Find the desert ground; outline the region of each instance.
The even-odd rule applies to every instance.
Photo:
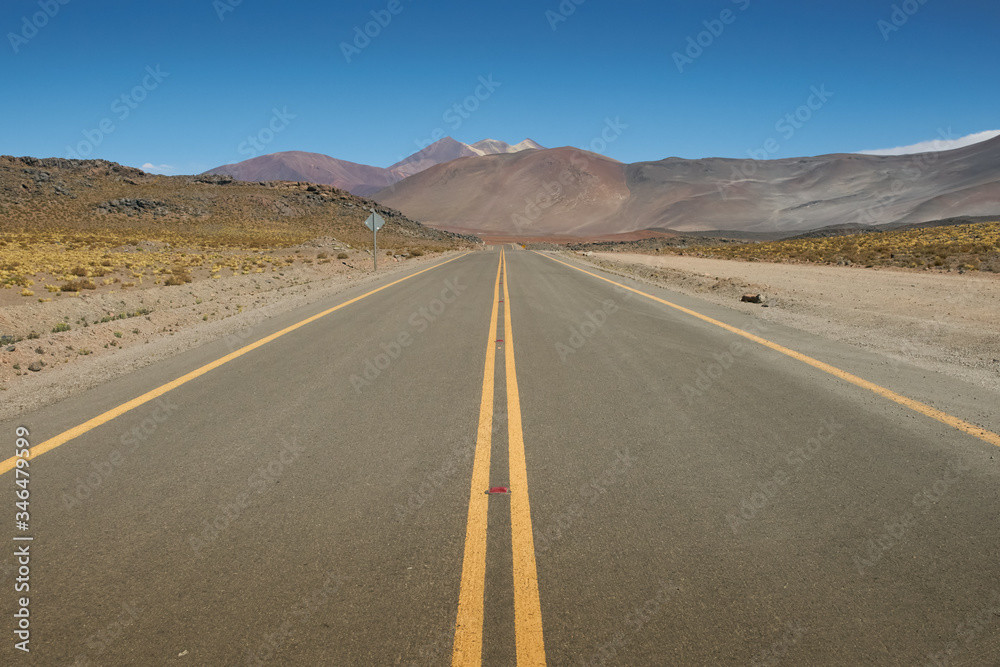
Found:
[[[321,238],[287,250],[300,260],[282,269],[264,273],[238,274],[212,279],[207,272],[195,272],[193,282],[181,285],[152,284],[152,280],[124,291],[117,285],[102,285],[96,289],[61,294],[43,302],[18,297],[13,289],[0,291],[6,299],[0,303],[0,329],[22,339],[0,346],[0,419],[8,419],[213,340],[231,336],[237,348],[253,340],[253,326],[267,318],[376,280],[454,253],[431,253],[418,257],[391,257],[380,252],[377,274],[373,272],[370,252],[347,249],[345,259],[336,258],[344,248],[334,239]]]
[[[884,354],[891,363],[901,361],[954,376],[1000,393],[1000,274],[983,272],[945,273],[897,269],[738,261],[673,255],[652,255],[625,253],[572,253],[612,272],[636,278],[757,315],[756,316]],[[762,293],[763,304],[742,303],[741,296],[747,293]]]

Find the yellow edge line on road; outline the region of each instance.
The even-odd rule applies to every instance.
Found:
[[[504,316],[505,330],[504,341],[508,420],[508,438],[515,620],[516,659],[518,667],[546,665],[542,620],[529,499],[525,452],[519,396],[516,374],[507,269],[505,255],[502,253],[503,267]]]
[[[486,349],[482,395],[472,476],[461,582],[452,656],[452,666],[477,666],[481,664],[485,589],[488,496],[493,415],[495,371],[495,336],[498,319],[499,286],[501,263],[498,263],[490,324]]]
[[[995,446],[1000,446],[1000,434],[982,428],[925,404],[905,396],[833,366],[783,346],[697,312],[617,282],[547,255],[533,251],[537,254],[556,262],[660,303],[719,327],[814,367],[827,373],[870,391],[937,421]]]
[[[469,253],[463,254],[387,284],[301,321],[231,353],[101,414],[77,426],[38,444],[30,449],[30,459],[50,451],[168,392],[274,340],[336,311],[383,290],[465,256]],[[15,467],[17,457],[12,457],[0,463],[0,476]]]

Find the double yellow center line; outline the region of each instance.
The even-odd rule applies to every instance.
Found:
[[[528,490],[525,453],[515,361],[505,253],[501,251],[494,291],[492,310],[486,350],[482,397],[472,478],[460,593],[452,660],[454,666],[481,665],[485,593],[488,496],[494,397],[496,345],[501,275],[504,295],[504,343],[507,410],[514,596],[516,658],[518,665],[546,665]]]

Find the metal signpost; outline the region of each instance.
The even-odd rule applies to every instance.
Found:
[[[366,219],[364,224],[373,231],[373,243],[374,247],[373,256],[373,266],[375,271],[377,271],[377,232],[385,223],[384,219],[372,209],[371,215]]]

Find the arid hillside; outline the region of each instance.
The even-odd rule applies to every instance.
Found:
[[[469,145],[446,136],[386,168],[342,160],[320,153],[297,151],[276,152],[211,169],[205,174],[226,175],[242,181],[303,181],[334,186],[360,196],[368,196],[407,177],[430,167],[462,157],[514,152],[544,148],[528,138],[514,146],[498,140],[486,139]]]
[[[468,157],[429,168],[373,195],[375,199],[433,226],[481,233],[594,237],[657,228],[685,232],[713,230],[792,234],[834,225],[852,224],[872,226],[890,223],[919,222],[956,216],[994,216],[1000,213],[1000,137],[948,151],[892,156],[841,154],[772,160],[712,158],[692,160],[671,157],[660,161],[625,164],[575,148],[528,151],[520,154]]]
[[[110,282],[126,289],[147,279],[183,282],[200,271],[221,275],[258,272],[295,263],[295,253],[287,250],[315,239],[327,239],[331,247],[371,248],[372,236],[363,223],[373,207],[387,220],[379,235],[379,249],[405,255],[475,246],[477,240],[425,227],[386,207],[329,186],[291,182],[244,183],[220,176],[158,176],[106,161],[22,158],[0,157],[0,283],[7,289],[19,288],[25,298],[54,293],[97,289]]]
[[[599,155],[571,147],[462,158],[427,169],[375,194],[373,198],[390,206],[405,206],[412,216],[430,225],[442,228],[518,234],[526,236],[553,234],[586,236],[636,230],[644,227],[618,229],[620,212],[630,196],[626,175],[626,165]]]
[[[228,176],[240,181],[301,181],[328,185],[360,195],[376,191],[407,177],[408,173],[338,159],[319,153],[299,151],[286,151],[263,155],[237,163],[224,165],[210,170],[205,174]]]

